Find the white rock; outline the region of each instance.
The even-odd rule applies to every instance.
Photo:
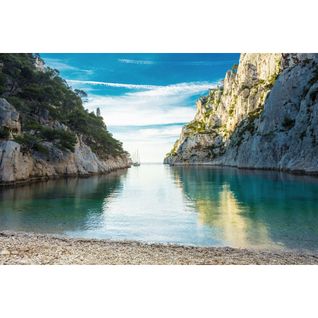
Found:
[[[165,162],[170,164],[191,163],[206,163],[251,168],[265,168],[318,173],[318,54],[242,54],[238,68],[237,73],[228,72],[225,77],[223,90],[211,91],[208,97],[203,99],[197,103],[197,112],[193,123],[184,127],[180,137],[171,153],[166,157]]]
[[[19,121],[19,114],[13,106],[9,103],[8,103],[6,99],[2,98],[0,98],[0,128],[4,127],[16,133],[20,133],[21,129],[21,125]]]
[[[0,140],[0,183],[7,183],[28,180],[32,178],[46,178],[62,176],[70,176],[106,173],[116,169],[129,167],[132,164],[130,158],[125,154],[118,156],[110,157],[106,160],[97,157],[90,147],[83,142],[82,138],[78,135],[74,153],[67,151],[62,151],[49,142],[44,143],[49,152],[47,156],[40,153],[26,153],[22,151],[20,144],[12,140]],[[16,133],[21,133],[21,128],[19,118],[19,114],[12,105],[5,100],[0,98],[0,127],[5,127]],[[66,126],[56,121],[52,123],[53,128],[68,129]]]
[[[9,255],[11,254],[9,250],[5,248],[1,250],[0,255],[4,256]]]

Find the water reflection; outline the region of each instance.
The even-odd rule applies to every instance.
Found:
[[[73,178],[54,180],[50,180],[46,182],[41,182],[14,188],[0,189],[0,230],[15,230],[30,231],[50,233],[63,233],[67,231],[82,230],[93,227],[100,227],[103,219],[103,205],[114,192],[116,193],[121,187],[121,181],[127,172],[124,169],[105,176],[96,176],[88,178]]]
[[[11,189],[0,189],[0,230],[15,230],[65,234],[76,237],[123,239],[205,246],[224,246],[277,249],[277,248],[318,250],[318,178],[308,177],[300,177],[274,172],[240,170],[228,168],[196,167],[172,167],[161,165],[144,165],[124,171],[120,171],[104,176],[99,176],[83,179],[72,179],[54,180]]]
[[[173,173],[176,183],[180,185],[188,198],[195,203],[199,220],[204,224],[214,228],[219,228],[222,239],[231,246],[242,247],[280,248],[283,246],[287,248],[308,249],[318,248],[318,206],[316,200],[318,193],[318,179],[313,177],[300,177],[282,173],[258,171],[240,170],[232,168],[192,167],[173,167]]]

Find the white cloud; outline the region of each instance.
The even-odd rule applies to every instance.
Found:
[[[110,96],[90,95],[85,106],[90,110],[95,110],[99,107],[107,125],[115,126],[118,125],[142,125],[163,124],[179,122],[188,122],[193,118],[195,111],[195,105],[189,107],[186,100],[194,94],[204,94],[213,84],[196,82],[198,83],[183,83],[165,86],[157,86],[154,88],[139,92],[133,92],[117,96]],[[129,84],[121,84],[124,85],[131,85]]]
[[[165,155],[167,153],[170,151],[172,146],[176,140],[179,136],[181,130],[181,126],[170,126],[168,127],[164,126],[156,128],[149,128],[129,127],[127,131],[121,132],[116,132],[116,128],[113,132],[115,137],[122,141],[125,149],[132,154],[136,152],[137,148],[139,150],[140,158],[142,162],[162,162]],[[112,127],[110,130],[112,131]]]
[[[202,82],[190,82],[180,83],[169,85],[164,86],[156,85],[149,85],[137,84],[121,83],[103,82],[97,81],[75,80],[66,80],[70,84],[75,84],[79,85],[81,84],[85,85],[114,87],[121,88],[125,88],[135,90],[146,90],[139,92],[133,92],[134,96],[158,96],[183,94],[190,95],[201,92],[206,91],[211,88],[216,86],[216,83]]]
[[[123,88],[132,89],[144,89],[148,90],[154,89],[161,86],[149,85],[144,85],[132,84],[118,83],[106,82],[94,81],[74,80],[68,80],[66,81],[70,84],[80,84],[91,85],[95,86],[95,85],[111,87]]]
[[[127,64],[146,65],[161,64],[168,65],[172,65],[193,66],[212,66],[223,65],[226,63],[234,63],[237,61],[235,60],[230,60],[210,61],[209,60],[203,61],[191,61],[163,60],[159,60],[161,61],[155,60],[150,60],[130,59],[118,59],[119,62]]]
[[[95,72],[92,70],[82,69],[68,64],[61,60],[53,58],[45,58],[45,63],[50,67],[56,69],[60,71],[72,71],[80,73],[84,73],[87,75],[91,75]]]
[[[131,126],[127,127],[124,131],[118,131],[115,126],[108,128],[113,131],[119,139],[125,142],[131,142],[136,141],[149,142],[153,143],[154,141],[159,142],[157,141],[164,142],[169,142],[174,141],[179,134],[181,130],[181,125],[176,125],[166,126],[162,125],[164,126],[159,126],[155,128],[142,126],[143,127],[135,126]]]
[[[150,60],[143,60],[127,59],[118,59],[119,62],[127,64],[131,64],[144,65],[148,65],[155,64],[155,62]]]
[[[106,124],[110,127],[110,131],[114,134],[114,137],[122,141],[125,149],[132,153],[138,149],[142,161],[160,162],[171,148],[181,131],[181,125],[165,125],[174,123],[187,122],[192,120],[196,111],[195,104],[189,106],[189,99],[196,95],[206,94],[208,89],[215,85],[211,83],[201,82],[181,83],[164,86],[142,85],[84,81],[67,81],[73,83],[85,85],[104,85],[114,87],[124,87],[133,90],[122,95],[107,95],[105,96],[89,94],[88,100],[84,106],[91,111],[95,111],[98,106]],[[116,126],[127,126],[127,130],[116,129]],[[140,127],[138,126],[157,125],[154,127]]]
[[[174,96],[172,95],[178,96],[183,95],[183,97],[188,96],[202,92],[206,91],[211,88],[215,86],[215,84],[206,82],[188,82],[186,83],[180,83],[171,85],[154,87],[153,89],[146,91],[145,91],[134,93],[135,96],[145,97],[146,96],[150,97],[165,96]]]
[[[166,154],[171,150],[173,143],[169,142],[151,141],[129,141],[123,143],[125,148],[130,154],[134,154],[138,149],[139,153],[141,162],[163,162],[165,155]]]
[[[132,125],[139,126],[144,125],[167,124],[177,122],[186,122],[193,118],[195,108],[178,105],[177,102],[182,99],[174,97],[169,101],[168,97],[145,98],[131,94],[117,97],[111,96],[90,96],[85,106],[90,110],[94,111],[99,107],[107,125],[113,126]]]

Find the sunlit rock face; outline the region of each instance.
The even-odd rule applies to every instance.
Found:
[[[217,89],[211,89],[208,95],[201,98],[197,103],[197,112],[193,121],[188,124],[183,128],[179,139],[165,159],[165,163],[174,164],[205,163],[219,165],[227,165],[250,168],[266,168],[314,173],[318,172],[318,130],[317,126],[318,114],[318,54],[280,54],[241,54],[239,65],[228,71],[222,84]]]
[[[21,129],[21,125],[19,121],[19,114],[14,107],[3,98],[0,98],[0,128],[8,130],[9,133],[20,133]]]
[[[118,169],[130,167],[131,163],[130,159],[124,155],[114,157],[110,157],[106,160],[99,159],[93,151],[85,144],[80,139],[76,145],[74,153],[61,151],[52,145],[49,148],[49,159],[43,157],[43,155],[35,153],[31,154],[22,152],[20,144],[10,140],[8,141],[0,141],[0,183],[20,182],[32,179],[47,178],[54,178],[62,176],[83,176],[106,173]]]
[[[49,153],[45,156],[39,152],[27,152],[23,150],[20,144],[14,141],[14,136],[21,134],[21,125],[19,119],[19,113],[14,106],[8,103],[5,99],[0,98],[0,127],[1,131],[5,131],[9,134],[4,138],[0,137],[0,184],[19,182],[42,178],[54,178],[62,176],[80,176],[105,173],[121,168],[128,168],[131,164],[131,160],[126,154],[115,156],[110,156],[106,159],[102,159],[97,156],[88,145],[83,142],[82,137],[78,134],[74,152],[67,151],[63,151],[50,142],[45,143]],[[62,127],[63,125],[56,121],[49,124]]]
[[[112,137],[100,117],[85,110],[80,96],[68,86],[64,80],[58,76],[58,72],[47,67],[38,54],[1,54],[0,65],[0,185],[22,182],[26,182],[36,179],[44,179],[71,176],[85,176],[106,173],[119,168],[128,168],[131,164],[131,160],[127,152],[122,149],[120,142]],[[92,125],[89,129],[88,121]]]

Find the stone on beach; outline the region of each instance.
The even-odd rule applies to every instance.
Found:
[[[223,247],[196,247],[167,244],[150,244],[133,241],[120,241],[85,239],[76,239],[36,234],[0,232],[0,244],[7,247],[2,249],[0,260],[0,264],[9,264],[7,265],[24,264],[99,264],[124,265],[128,264],[135,265],[147,264],[152,265],[185,265],[190,264],[195,265],[246,264],[285,264],[289,265],[296,264],[318,264],[318,255],[294,252],[278,252],[254,250]],[[16,252],[10,254],[9,249]]]
[[[4,255],[3,256],[7,255],[11,255],[11,252],[7,249],[5,248],[1,250],[0,255]]]

